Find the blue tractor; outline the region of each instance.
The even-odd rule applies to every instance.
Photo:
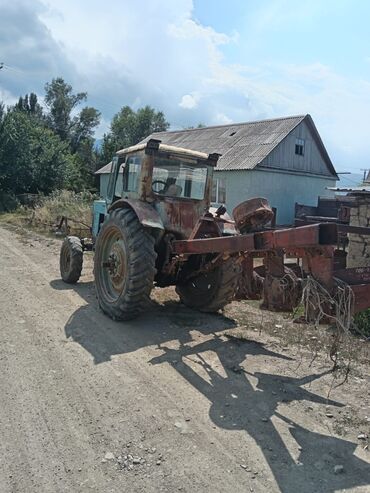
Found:
[[[162,144],[159,140],[152,140],[117,152],[113,158],[106,199],[96,200],[93,205],[92,246],[94,252],[94,272],[96,291],[100,307],[107,315],[116,320],[126,320],[134,318],[143,312],[154,285],[161,287],[175,285],[181,301],[188,306],[204,311],[217,311],[231,301],[234,295],[240,268],[234,257],[211,253],[182,255],[174,252],[172,246],[174,241],[213,238],[236,233],[232,222],[221,218],[224,208],[211,213],[210,206],[214,168],[217,164],[218,154],[207,154]],[[66,237],[61,248],[60,267],[62,279],[68,283],[76,283],[81,275],[84,249],[88,246],[77,237]]]

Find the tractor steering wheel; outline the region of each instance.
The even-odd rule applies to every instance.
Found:
[[[164,193],[164,191],[167,185],[167,183],[165,181],[161,180],[156,180],[152,182],[152,190],[153,192],[158,194],[159,193]],[[161,184],[165,186],[163,187],[165,187],[163,190],[159,191],[154,190],[154,188],[153,188],[155,184]]]

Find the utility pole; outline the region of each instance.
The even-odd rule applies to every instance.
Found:
[[[366,179],[368,174],[370,171],[370,169],[368,168],[364,169],[365,168],[359,169],[364,172],[363,178],[363,182],[365,182]]]

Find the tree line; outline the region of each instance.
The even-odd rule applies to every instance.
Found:
[[[117,150],[135,144],[153,132],[166,131],[170,126],[162,112],[146,106],[135,111],[128,106],[122,107],[112,120],[109,132],[103,135],[101,146],[97,147],[94,135],[101,119],[101,114],[96,108],[82,105],[87,99],[87,92],[74,93],[72,86],[60,78],[56,78],[45,85],[44,105],[39,104],[37,95],[32,93],[21,96],[16,104],[5,108],[4,102],[0,102],[0,191],[16,195],[26,193],[39,193],[48,194],[54,190],[64,188],[77,191],[95,188],[94,172],[109,161]]]

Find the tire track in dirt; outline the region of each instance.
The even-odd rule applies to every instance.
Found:
[[[13,307],[2,322],[2,340],[15,342],[17,356],[7,360],[8,376],[1,381],[10,387],[2,391],[7,393],[7,406],[2,408],[5,415],[13,415],[11,422],[13,428],[19,427],[15,436],[8,436],[5,458],[16,449],[22,451],[19,455],[22,467],[12,466],[7,481],[11,491],[32,491],[32,487],[42,487],[43,491],[71,491],[77,484],[81,491],[101,491],[107,481],[112,484],[112,491],[129,483],[123,475],[107,469],[100,461],[106,450],[122,448],[122,441],[116,439],[120,429],[115,429],[117,421],[123,417],[125,436],[138,443],[144,432],[154,435],[150,440],[161,444],[168,450],[168,442],[179,449],[173,429],[173,420],[183,413],[183,408],[187,401],[182,382],[171,367],[166,370],[148,365],[148,360],[157,354],[154,350],[148,355],[136,325],[122,336],[122,326],[108,320],[95,308],[84,309],[86,303],[75,292],[52,290],[49,286],[51,274],[24,251],[21,244],[14,245],[14,238],[7,232],[0,237],[1,251],[8,253],[0,259],[3,278],[7,279],[7,296],[2,298],[2,306]],[[66,343],[63,328],[68,322],[68,316],[75,308],[84,310],[80,323],[97,331],[101,325],[114,327],[104,332],[108,339],[104,346],[113,346],[119,338],[120,346],[127,345],[128,350],[122,362],[115,360],[92,367],[90,355],[74,342]],[[151,479],[143,477],[140,484],[137,477],[137,491],[158,491],[154,484],[160,482],[169,483],[169,473],[160,473],[157,467]],[[197,446],[207,458],[207,440],[201,446],[193,436],[205,438],[204,420],[200,419],[191,435],[186,437],[188,451]],[[209,464],[200,465],[195,456],[185,467],[194,484],[200,483],[206,490],[207,485],[196,471],[203,468],[205,475]],[[213,465],[219,463],[220,471],[225,460],[235,461],[225,446],[221,458],[213,458]],[[147,407],[144,417],[134,410],[138,405]],[[225,482],[220,472],[218,481],[226,487],[230,484],[230,478]],[[154,324],[154,330],[164,323],[162,315]],[[162,407],[168,411],[172,422],[168,423],[168,416],[161,416]],[[237,491],[243,481],[232,479]],[[21,320],[20,327],[14,330],[14,320]],[[166,491],[170,491],[176,480],[172,478]],[[179,488],[187,477],[180,474]],[[157,375],[165,381],[156,384]],[[180,459],[181,453],[171,453]],[[84,410],[79,416],[78,408]],[[149,422],[143,427],[143,420]]]

